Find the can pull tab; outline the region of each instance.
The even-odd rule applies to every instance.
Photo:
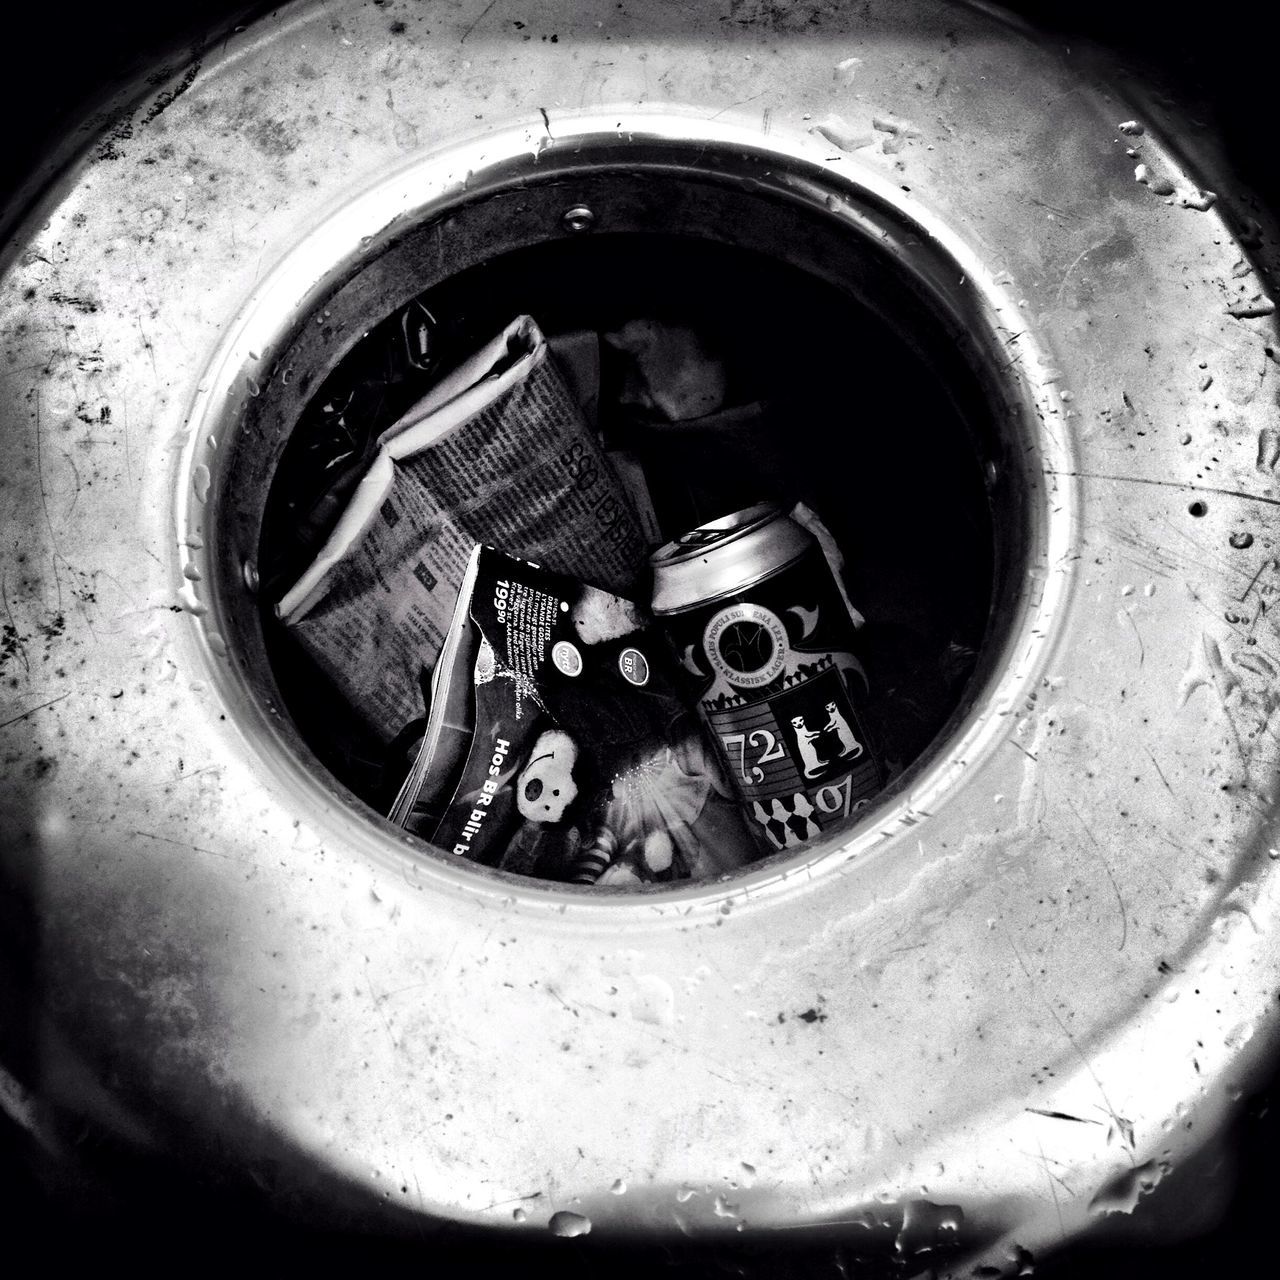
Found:
[[[694,549],[720,540],[723,536],[723,530],[703,526],[689,531],[683,534],[675,540],[680,547]]]

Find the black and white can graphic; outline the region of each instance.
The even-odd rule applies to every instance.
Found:
[[[735,555],[743,589],[674,610],[664,610],[660,583],[654,601],[728,774],[742,798],[751,828],[768,853],[796,847],[841,824],[867,805],[883,785],[883,774],[867,732],[863,708],[867,677],[855,653],[856,631],[820,548],[782,514],[762,510],[753,528],[765,534],[755,547],[732,547],[735,530],[728,531],[724,556]],[[717,546],[702,537],[688,544],[709,567],[707,576],[723,587],[725,566],[715,562]],[[768,537],[778,521],[786,523],[779,537]],[[655,556],[655,576],[662,574],[662,551]]]

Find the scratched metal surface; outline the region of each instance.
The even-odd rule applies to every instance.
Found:
[[[187,1149],[264,1176],[283,1204],[396,1226],[415,1214],[532,1234],[589,1220],[594,1235],[762,1233],[774,1227],[913,1221],[904,1249],[958,1243],[1007,1268],[1011,1240],[1033,1250],[1132,1206],[1218,1124],[1274,1039],[1278,912],[1274,826],[1277,464],[1275,317],[1255,262],[1273,243],[1205,194],[1158,127],[1121,131],[1135,110],[1095,74],[977,10],[925,3],[845,5],[490,4],[463,5],[290,5],[143,96],[88,146],[6,247],[0,292],[3,567],[3,837],[10,867],[38,912],[41,1036],[100,1084],[99,1117],[143,1146]],[[1029,429],[1045,468],[1043,533],[999,695],[933,773],[841,848],[727,885],[624,906],[478,883],[405,846],[295,780],[241,704],[199,579],[201,491],[218,462],[198,424],[236,349],[234,324],[299,244],[340,218],[354,196],[459,140],[527,129],[529,142],[615,104],[754,139],[893,196],[941,233],[975,272],[1044,423]]]

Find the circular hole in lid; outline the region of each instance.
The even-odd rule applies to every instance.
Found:
[[[1025,578],[1022,530],[1031,516],[1020,476],[1023,450],[1000,371],[954,312],[929,290],[928,271],[893,255],[824,203],[790,201],[694,168],[670,172],[634,166],[575,178],[571,200],[558,182],[511,186],[425,217],[372,257],[350,264],[340,284],[281,338],[276,369],[288,369],[249,401],[223,476],[225,542],[250,547],[260,584],[255,605],[230,598],[249,682],[288,713],[282,731],[367,814],[386,814],[414,760],[427,706],[415,724],[373,727],[275,612],[276,603],[317,555],[374,455],[377,437],[452,369],[520,315],[533,316],[592,427],[616,465],[633,466],[643,479],[653,543],[755,503],[802,504],[819,515],[843,557],[845,585],[862,622],[851,645],[866,673],[865,746],[882,765],[886,800],[945,747],[948,729],[970,714],[1001,659],[1011,607]],[[691,421],[673,421],[656,405],[655,387],[688,371],[638,362],[635,346],[617,338],[638,322],[646,333],[689,332],[723,384],[718,405]],[[798,754],[782,723],[724,745],[723,770],[750,774],[772,750]],[[767,825],[778,859],[794,856],[800,822],[743,803],[743,818]],[[806,800],[812,815],[836,813],[820,839],[840,838],[859,817],[828,787]],[[660,888],[690,874],[659,838],[641,879]],[[704,864],[702,875],[757,863],[769,850],[747,840],[725,862]],[[565,233],[565,204],[592,208],[591,234]],[[554,821],[574,825],[581,844],[591,833],[572,797]],[[583,349],[594,351],[594,379],[573,366]],[[567,881],[564,865],[542,863],[534,874]],[[1000,459],[1002,483],[991,484],[992,459]],[[909,253],[935,251],[908,237]]]

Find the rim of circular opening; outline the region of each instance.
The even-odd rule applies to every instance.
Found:
[[[846,156],[836,161],[807,134],[774,130],[767,139],[751,129],[679,109],[633,110],[558,118],[554,139],[542,124],[513,127],[424,155],[341,204],[305,233],[252,293],[206,366],[188,416],[188,434],[175,487],[176,580],[195,621],[197,653],[228,720],[313,820],[324,815],[346,847],[435,889],[556,912],[631,912],[649,920],[718,907],[733,897],[774,898],[826,871],[881,849],[931,815],[967,772],[1002,742],[1008,714],[1042,676],[1072,575],[1070,551],[1077,499],[1071,445],[1044,426],[1054,415],[1063,421],[1049,361],[1038,348],[1024,313],[970,244],[916,193],[905,191],[865,162]],[[565,173],[589,168],[592,155],[625,145],[628,169],[644,169],[649,149],[697,146],[701,153],[764,164],[778,191],[838,219],[848,231],[893,249],[885,228],[896,225],[901,239],[913,236],[949,268],[954,288],[982,314],[993,351],[1000,328],[1019,337],[1020,360],[1002,362],[999,381],[1026,409],[1019,461],[1029,488],[1029,519],[1040,545],[1027,551],[1028,577],[1012,615],[988,641],[1000,651],[977,691],[972,686],[933,742],[856,825],[837,835],[754,862],[727,876],[617,892],[508,874],[458,860],[390,824],[351,792],[336,797],[335,780],[319,761],[306,762],[273,722],[281,711],[263,704],[227,660],[220,624],[225,591],[211,590],[211,535],[201,530],[216,437],[239,422],[243,389],[285,332],[323,306],[335,287],[359,274],[394,233],[438,218],[487,186],[503,190],[522,161],[543,180],[562,158]]]

